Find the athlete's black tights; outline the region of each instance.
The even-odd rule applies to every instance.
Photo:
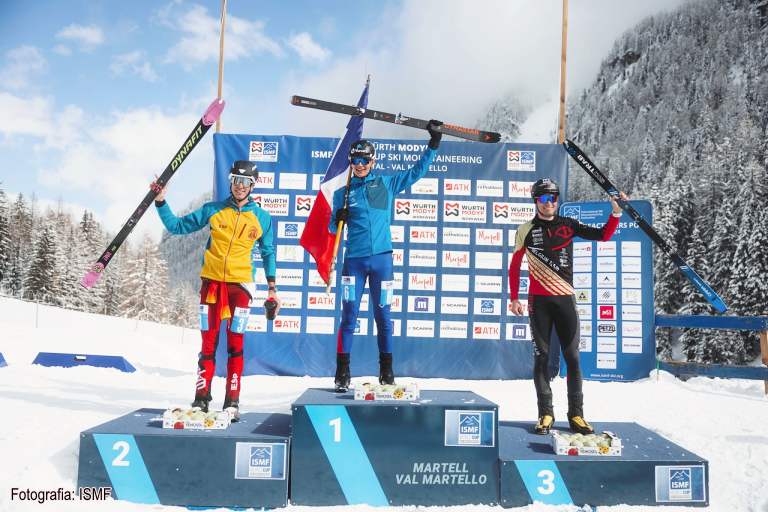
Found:
[[[539,415],[548,414],[553,416],[552,395],[548,377],[550,337],[553,325],[560,341],[562,352],[567,365],[567,383],[569,408],[568,416],[583,416],[582,378],[579,362],[579,320],[573,295],[556,296],[530,295],[529,300],[529,314],[531,330],[534,346],[534,366],[533,375],[538,401]]]

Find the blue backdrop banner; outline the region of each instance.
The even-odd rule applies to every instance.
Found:
[[[550,177],[559,182],[564,200],[567,196],[568,156],[560,145],[530,144],[490,144],[444,141],[426,177],[396,198],[391,231],[394,249],[395,289],[392,311],[394,334],[394,367],[397,376],[475,379],[528,378],[532,375],[532,349],[527,318],[510,315],[507,270],[517,227],[534,216],[534,205],[530,198],[530,185],[540,177]],[[336,336],[340,315],[340,303],[334,296],[340,285],[340,275],[329,297],[310,257],[297,243],[338,139],[305,137],[215,134],[215,199],[229,195],[228,170],[234,160],[247,159],[258,163],[259,179],[251,197],[272,214],[277,250],[277,284],[283,307],[274,322],[266,322],[262,305],[266,295],[264,272],[260,269],[245,338],[245,374],[267,374],[329,376],[335,369]],[[353,376],[378,374],[378,353],[373,315],[366,290],[351,354]],[[377,172],[389,174],[407,169],[417,161],[426,146],[426,141],[373,139],[377,154]],[[220,342],[217,360],[220,375],[226,364],[226,342]],[[528,279],[523,279],[521,292],[524,299]]]

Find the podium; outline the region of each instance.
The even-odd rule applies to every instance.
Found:
[[[498,504],[498,406],[474,393],[463,391],[422,391],[418,401],[355,401],[352,393],[338,394],[328,389],[308,389],[292,404],[291,503],[295,505],[323,505],[369,504],[374,506]]]
[[[184,430],[162,429],[161,409],[140,409],[81,433],[77,487],[111,487],[113,498],[141,503],[186,506],[274,508],[286,506],[288,489],[288,462],[290,426],[290,416],[286,414],[242,413],[240,421],[223,430]]]
[[[625,505],[665,505],[708,506],[708,461],[649,430],[635,423],[593,423],[596,432],[612,431],[622,439],[623,451],[621,456],[573,456],[555,455],[549,443],[551,437],[532,434],[533,422],[500,422],[499,429],[500,458],[501,462],[500,503],[504,508],[524,506],[536,501],[552,505],[569,504],[598,506]],[[568,431],[566,423],[556,423],[554,429]]]

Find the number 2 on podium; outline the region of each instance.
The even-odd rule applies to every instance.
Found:
[[[334,432],[333,437],[333,441],[337,443],[341,442],[341,418],[337,417],[329,421],[329,425],[333,428]]]

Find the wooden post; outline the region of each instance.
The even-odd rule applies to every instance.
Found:
[[[558,143],[562,144],[565,139],[565,111],[566,89],[566,65],[567,43],[567,24],[568,0],[563,0],[562,19],[561,51],[560,84],[560,105],[558,131]]]
[[[760,338],[761,358],[764,365],[768,366],[768,331],[761,331],[760,334]],[[768,395],[768,380],[764,381],[765,390],[765,394]]]
[[[223,81],[224,51],[225,27],[226,23],[226,10],[227,0],[222,0],[221,7],[220,43],[219,48],[218,86],[217,94],[219,101],[222,97]],[[216,122],[215,132],[219,134],[220,128],[220,116]]]

